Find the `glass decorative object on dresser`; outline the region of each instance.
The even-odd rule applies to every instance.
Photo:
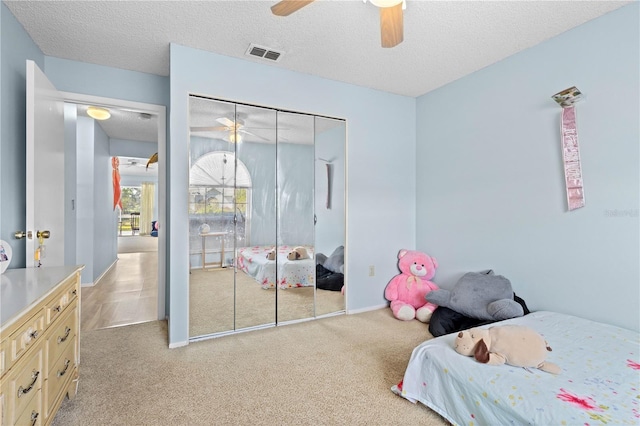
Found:
[[[341,120],[229,102],[193,95],[189,99],[190,152],[189,161],[189,205],[190,317],[189,332],[191,340],[195,340],[307,319],[327,314],[344,312],[344,295],[339,291],[317,290],[316,285],[316,239],[321,232],[320,239],[327,251],[344,245],[344,176],[345,122]],[[332,210],[327,208],[327,159],[318,160],[317,152],[324,151],[341,170],[333,172]],[[318,197],[323,197],[323,212],[317,215]],[[322,189],[318,190],[318,170],[323,170]],[[323,291],[331,294],[328,302],[320,295]],[[339,226],[334,220],[341,214]],[[322,229],[328,224],[332,229]]]

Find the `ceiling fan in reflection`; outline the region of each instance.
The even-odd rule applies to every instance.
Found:
[[[121,160],[121,167],[128,168],[139,167],[144,168],[146,167],[146,163],[134,158],[128,158],[124,164]]]
[[[242,135],[248,135],[260,139],[264,141],[268,141],[268,139],[247,130],[248,129],[244,125],[244,121],[238,118],[235,121],[225,117],[215,119],[221,125],[217,126],[194,126],[190,127],[190,132],[195,133],[222,132],[226,133],[225,139],[232,143],[238,142],[242,142]],[[268,128],[249,128],[252,129],[270,129]]]

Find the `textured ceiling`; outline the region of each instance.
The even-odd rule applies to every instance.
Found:
[[[149,142],[157,142],[157,131],[158,121],[157,116],[150,114],[142,114],[139,112],[129,110],[109,108],[109,112],[111,113],[111,117],[107,120],[97,121],[104,131],[110,138],[127,140],[131,140]],[[87,112],[88,105],[77,105],[77,115],[88,117]]]
[[[269,8],[277,1],[74,1],[4,1],[45,55],[167,76],[169,71],[169,46],[170,42],[253,61],[265,61],[244,55],[249,45],[254,43],[285,52],[283,57],[274,66],[408,96],[418,96],[545,40],[630,2],[624,1],[408,1],[404,16],[404,42],[394,48],[386,49],[380,47],[379,11],[376,7],[361,0],[318,0],[287,17],[273,16]]]
[[[169,71],[169,43],[174,43],[308,74],[398,94],[415,97],[430,91],[631,2],[627,1],[454,1],[408,1],[404,16],[404,42],[390,50],[380,47],[379,11],[376,7],[361,0],[318,0],[287,17],[273,16],[269,8],[277,1],[97,1],[3,1],[45,55],[166,76]],[[246,51],[252,42],[284,53],[278,62],[247,56]],[[102,124],[109,136],[128,139],[122,135],[112,136],[107,124]],[[117,128],[115,115],[112,127]]]

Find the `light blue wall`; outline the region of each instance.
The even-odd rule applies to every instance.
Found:
[[[277,192],[278,196],[277,207],[277,241],[278,245],[287,245],[291,246],[304,245],[312,245],[314,241],[314,226],[313,222],[314,210],[314,149],[312,145],[289,143],[282,142],[277,144]]]
[[[117,234],[118,212],[113,210],[113,191],[111,157],[109,151],[109,139],[101,127],[96,122],[94,129],[93,198],[94,212],[93,216],[94,222],[93,245],[94,249],[93,258],[93,283],[105,272],[109,266],[115,262],[117,257]]]
[[[315,201],[317,221],[315,236],[315,247],[317,253],[322,253],[328,256],[340,245],[344,245],[345,231],[345,223],[343,219],[345,208],[345,158],[344,154],[345,126],[342,125],[317,135],[315,143]],[[332,160],[333,174],[332,197],[331,209],[326,209],[327,193],[327,175],[326,162],[318,159]]]
[[[149,159],[153,154],[158,152],[158,146],[157,142],[148,142],[127,140],[112,138],[109,139],[110,145],[110,152],[111,156],[119,156],[141,158]]]
[[[76,264],[77,243],[77,136],[77,105],[65,103],[64,108],[65,134],[65,182],[64,195],[67,208],[65,208],[65,238],[64,242],[65,252],[65,265],[71,265]]]
[[[169,214],[171,218],[170,241],[170,309],[169,340],[172,345],[183,344],[188,338],[188,226],[186,218],[188,170],[188,92],[211,96],[216,98],[347,119],[347,140],[348,205],[347,240],[347,308],[355,310],[384,305],[383,291],[388,281],[397,272],[395,258],[401,247],[413,247],[415,243],[415,163],[412,156],[415,151],[415,99],[391,94],[284,70],[274,67],[232,58],[171,44],[171,104],[169,160]],[[368,265],[376,265],[377,276],[368,277]],[[380,194],[388,195],[383,201]]]
[[[81,275],[81,283],[89,285],[93,283],[93,278],[95,274],[93,261],[94,257],[94,245],[93,236],[95,235],[94,206],[94,149],[93,142],[95,121],[91,118],[79,116],[76,123],[77,144],[76,149],[76,206],[77,210],[76,243],[76,263],[85,265]]]
[[[639,258],[639,127],[639,6],[636,2],[421,97],[417,101],[417,248],[438,258],[440,265],[434,281],[444,287],[451,287],[463,272],[491,268],[510,279],[516,293],[524,298],[531,310],[546,309],[574,314],[639,330]],[[561,110],[550,98],[554,93],[575,85],[587,95],[577,107],[578,131],[587,207],[569,213],[566,207],[559,121]]]
[[[46,75],[59,91],[78,93],[110,98],[167,106],[169,106],[168,77],[119,69],[53,57],[45,56],[45,67]]]
[[[0,239],[8,241],[13,250],[13,258],[9,266],[11,268],[25,267],[25,240],[14,240],[13,233],[19,230],[26,231],[26,202],[25,198],[26,186],[26,114],[26,60],[31,59],[42,69],[44,69],[44,56],[3,2],[0,6],[0,55],[1,59],[0,112],[0,184],[2,188],[0,192]]]

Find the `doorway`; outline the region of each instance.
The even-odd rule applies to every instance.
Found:
[[[165,202],[166,198],[165,156],[166,152],[166,107],[162,106],[80,94],[61,92],[65,102],[81,106],[94,105],[112,110],[138,114],[141,120],[154,119],[155,125],[155,162],[156,176],[154,196],[157,207],[154,213],[154,220],[156,227],[155,237],[150,236],[152,225],[144,223],[139,219],[132,227],[129,223],[129,237],[135,232],[135,236],[139,237],[143,227],[147,229],[145,237],[156,243],[142,249],[130,248],[120,253],[119,243],[117,259],[95,282],[93,287],[82,286],[83,317],[84,321],[82,328],[103,328],[124,325],[152,320],[161,320],[166,318],[166,237],[160,229],[165,222],[166,212]],[[125,303],[116,304],[100,303],[112,299],[123,299],[125,292],[127,296],[136,295],[145,301],[143,305],[129,301]],[[118,295],[104,293],[100,296],[98,290],[102,283],[104,288],[125,290]],[[119,237],[117,229],[112,236],[115,242]],[[93,313],[93,317],[87,321],[85,314]],[[139,157],[146,164],[150,158]],[[117,155],[117,149],[110,152]],[[93,292],[93,298],[88,299]],[[85,294],[88,300],[85,304]]]

